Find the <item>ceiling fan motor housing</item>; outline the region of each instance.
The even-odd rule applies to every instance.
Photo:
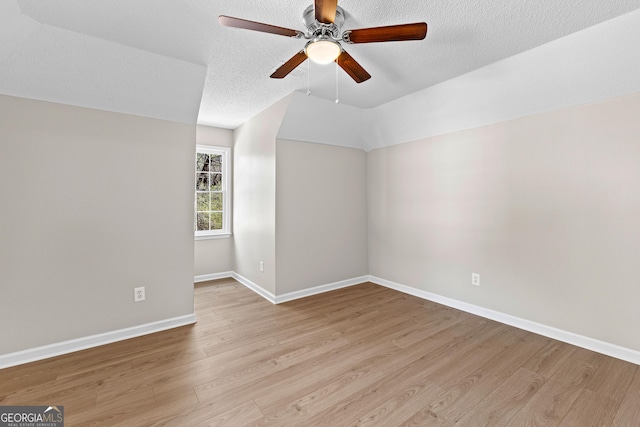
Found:
[[[314,5],[310,5],[303,13],[303,21],[307,29],[307,33],[304,38],[313,39],[331,39],[335,41],[339,41],[342,40],[341,33],[341,28],[345,20],[345,11],[339,6],[336,7],[336,13],[334,22],[328,24],[320,22],[315,19],[315,14]]]

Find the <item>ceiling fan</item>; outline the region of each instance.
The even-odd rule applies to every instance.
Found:
[[[221,15],[218,22],[224,26],[239,28],[308,40],[304,48],[273,72],[270,77],[280,79],[286,76],[308,58],[318,63],[325,64],[335,61],[357,84],[369,79],[371,75],[344,50],[341,43],[353,44],[413,40],[421,40],[425,38],[428,26],[425,22],[348,30],[342,32],[341,28],[345,19],[345,11],[337,5],[337,0],[314,0],[314,4],[309,6],[303,13],[303,19],[307,28],[305,32],[286,28],[253,21]]]

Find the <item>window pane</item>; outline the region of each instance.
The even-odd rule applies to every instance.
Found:
[[[228,207],[223,201],[227,184],[226,180],[230,179],[228,175],[222,176],[228,173],[225,166],[229,160],[225,157],[229,154],[228,148],[203,146],[197,145],[196,150],[196,162],[194,200],[194,228],[197,236],[213,235],[225,230],[222,217],[228,213],[223,211]]]
[[[212,172],[222,172],[222,156],[220,155],[215,155],[211,154],[210,157],[210,167],[209,171]]]
[[[216,211],[222,211],[223,209],[222,193],[211,193],[211,209],[209,210]]]
[[[209,227],[210,223],[209,218],[210,214],[208,212],[205,212],[201,213],[197,213],[197,230],[207,230],[211,229]]]
[[[204,172],[209,171],[210,159],[209,155],[204,153],[197,153],[196,171],[199,172],[206,171]]]
[[[207,173],[196,173],[196,190],[199,191],[207,191],[208,189],[208,180],[209,174]]]
[[[212,213],[211,214],[211,229],[215,230],[219,230],[222,229],[222,212],[214,212]]]
[[[210,174],[210,190],[213,191],[221,191],[222,189],[222,174],[220,173]]]
[[[210,198],[210,193],[197,193],[197,211],[210,211],[211,209]]]

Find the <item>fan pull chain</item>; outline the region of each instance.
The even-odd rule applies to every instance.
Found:
[[[311,60],[307,60],[307,96],[309,96],[311,95],[310,86],[310,64]]]
[[[338,104],[339,102],[339,67],[338,60],[336,60],[335,62],[335,66],[336,86],[336,96],[335,103]]]

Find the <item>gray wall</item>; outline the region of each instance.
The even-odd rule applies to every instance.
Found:
[[[195,125],[191,125],[5,96],[0,96],[0,290],[0,354],[7,353],[189,314],[193,313],[193,221],[192,217]],[[133,287],[146,286],[146,302],[133,304]]]
[[[370,273],[378,277],[640,351],[640,313],[638,309],[640,266],[640,148],[639,93],[594,104],[546,113],[375,150],[368,156],[369,248]],[[481,287],[471,286],[471,272],[481,273]]]
[[[363,150],[319,144],[282,140],[278,140],[276,152],[276,239],[277,291],[278,295],[358,277],[368,274],[367,253],[366,161],[366,154]]]
[[[290,96],[281,100],[244,124],[234,131],[234,208],[233,212],[234,236],[234,265],[237,273],[274,295],[276,294],[276,277],[275,228],[276,208],[275,204],[276,190],[276,136],[290,100]],[[259,265],[260,261],[264,262],[264,271],[260,272]]]

